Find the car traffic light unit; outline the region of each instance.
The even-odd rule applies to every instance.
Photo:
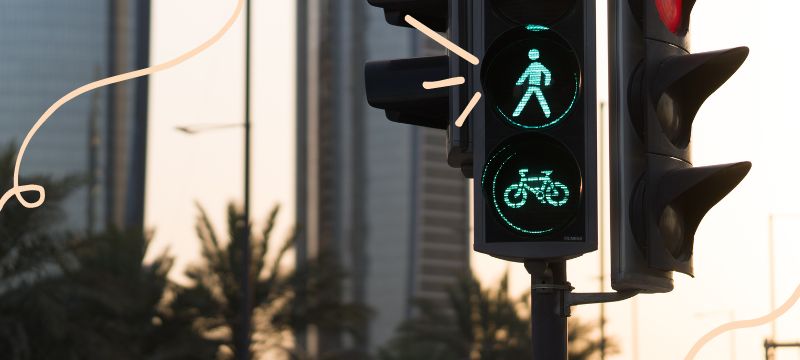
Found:
[[[597,240],[595,25],[595,3],[588,0],[504,1],[472,0],[472,34],[471,49],[483,59],[481,67],[474,67],[468,80],[471,90],[484,92],[486,101],[477,106],[472,118],[475,231],[474,250],[511,261],[541,260],[563,260],[596,250]]]
[[[690,16],[695,0],[612,0],[609,7],[610,99],[611,201],[612,287],[617,290],[641,290],[647,292],[667,292],[673,289],[672,272],[677,271],[693,276],[692,255],[695,231],[706,213],[741,181],[750,169],[750,162],[693,168],[690,156],[690,143],[692,123],[703,102],[735,72],[747,57],[748,49],[744,47],[706,53],[690,54],[688,40]]]
[[[461,169],[465,176],[472,177],[472,152],[470,140],[470,123],[456,126],[455,119],[470,100],[464,86],[441,87],[433,89],[423,88],[422,83],[448,79],[452,77],[462,78],[478,60],[467,61],[456,54],[451,54],[440,56],[367,62],[365,69],[366,90],[368,102],[371,106],[386,110],[387,118],[393,121],[414,125],[447,130],[447,159],[450,166]],[[468,8],[462,0],[368,0],[369,4],[383,9],[387,22],[393,25],[411,27],[406,16],[410,16],[422,26],[438,32],[446,32],[451,42],[462,48],[466,47],[469,25],[466,16]]]

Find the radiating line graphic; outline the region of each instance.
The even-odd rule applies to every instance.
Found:
[[[476,92],[473,97],[455,123],[456,127],[462,127],[466,119],[469,114],[477,104],[479,100],[480,100],[482,96],[480,92]]]
[[[445,38],[439,34],[409,15],[405,15],[406,22],[433,40],[465,60],[477,66],[480,62],[477,57]],[[460,85],[465,83],[464,77],[456,77],[439,81],[423,82],[424,89],[433,89]],[[480,92],[476,92],[464,110],[454,123],[458,128],[462,127],[468,116],[477,104],[483,95]]]
[[[762,325],[774,320],[781,316],[794,306],[796,302],[800,299],[800,286],[798,286],[790,298],[779,308],[769,314],[759,318],[749,320],[735,321],[720,326],[714,329],[702,337],[692,348],[686,356],[684,360],[690,360],[694,359],[698,352],[710,341],[716,337],[728,331],[732,331],[738,329],[753,327]]]
[[[429,90],[434,89],[454,86],[461,85],[465,83],[465,77],[455,77],[438,81],[429,81],[423,82],[423,87]]]
[[[479,59],[475,56],[450,41],[428,27],[409,15],[406,15],[404,19],[412,26],[430,38],[467,61],[474,65],[479,65]]]
[[[13,187],[0,198],[0,212],[9,200],[14,196],[25,207],[30,209],[40,207],[45,202],[45,189],[40,185],[33,184],[19,185],[19,171],[23,157],[29,143],[41,126],[62,106],[73,99],[87,92],[109,85],[153,74],[176,66],[201,53],[219,41],[233,25],[241,13],[244,6],[244,0],[237,0],[236,8],[233,13],[223,27],[209,39],[200,45],[184,53],[173,59],[163,63],[96,81],[80,87],[68,93],[53,104],[44,112],[24,138],[19,152],[17,156],[14,171]],[[35,192],[39,195],[37,201],[32,203],[23,198],[22,194],[28,192]]]

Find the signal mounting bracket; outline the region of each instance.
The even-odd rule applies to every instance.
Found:
[[[565,314],[569,314],[569,308],[572,306],[605,303],[621,301],[631,298],[639,294],[640,290],[626,290],[628,291],[614,292],[592,293],[574,293],[570,292],[566,294],[566,298],[564,306],[564,310]]]
[[[630,290],[615,292],[577,293],[571,293],[575,289],[566,279],[566,261],[553,262],[541,261],[529,261],[525,261],[525,267],[532,278],[531,291],[532,289],[532,295],[544,293],[556,293],[559,313],[560,317],[570,317],[572,306],[613,302],[622,301],[633,297],[641,293],[641,290]]]

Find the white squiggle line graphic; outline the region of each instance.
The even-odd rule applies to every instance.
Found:
[[[799,285],[790,298],[780,307],[771,313],[759,318],[732,322],[722,325],[714,329],[702,337],[692,348],[685,358],[685,360],[692,360],[702,348],[705,345],[714,338],[728,331],[744,328],[753,327],[765,324],[780,317],[790,309],[800,298],[800,287]]]
[[[482,96],[480,92],[476,92],[468,104],[457,119],[455,124],[458,128],[462,127],[467,118],[469,114],[478,103]]]
[[[456,54],[463,59],[474,65],[478,65],[480,62],[477,57],[442,36],[410,15],[405,15],[404,20],[410,25],[444,47]]]
[[[173,59],[163,63],[96,81],[80,87],[67,94],[50,106],[38,120],[27,134],[17,155],[14,173],[14,186],[0,198],[0,212],[9,200],[14,196],[25,207],[30,209],[40,207],[45,202],[45,190],[43,186],[34,184],[19,185],[19,172],[22,159],[29,143],[41,126],[64,104],[85,93],[98,88],[109,85],[156,73],[176,66],[203,52],[221,39],[233,25],[240,15],[244,6],[244,0],[238,0],[234,12],[222,28],[211,38],[195,48]],[[36,202],[30,203],[21,196],[26,192],[36,192],[40,195]]]
[[[405,15],[405,19],[407,23],[433,40],[465,60],[474,65],[481,63],[477,57],[437,33],[410,15]],[[460,85],[465,83],[464,77],[455,77],[438,81],[429,81],[423,82],[424,89],[433,89]],[[459,116],[455,122],[456,127],[462,127],[467,118],[477,104],[480,100],[482,96],[481,92],[476,92],[466,107]]]
[[[438,81],[429,81],[423,82],[423,88],[428,90],[454,86],[461,85],[465,83],[465,77],[454,77],[452,78],[446,79]]]

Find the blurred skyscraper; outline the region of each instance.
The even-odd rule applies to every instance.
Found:
[[[95,80],[147,66],[149,55],[150,0],[79,0],[61,1],[36,0],[5,0],[0,3],[0,144],[14,143],[18,146],[34,123],[49,106],[71,90]],[[141,78],[86,94],[68,103],[55,113],[31,141],[21,168],[21,175],[45,175],[57,178],[68,175],[80,176],[84,183],[66,202],[66,227],[73,230],[85,229],[98,230],[108,225],[141,228],[143,221],[144,181],[147,117],[147,79]]]
[[[346,267],[350,276],[343,297],[367,303],[376,313],[369,324],[366,342],[358,345],[365,350],[373,351],[390,339],[398,325],[413,314],[412,298],[445,301],[447,288],[469,272],[469,252],[468,183],[457,169],[448,168],[445,159],[445,134],[442,130],[425,129],[389,122],[382,111],[369,107],[366,101],[363,75],[365,61],[444,54],[440,47],[413,30],[387,25],[382,10],[369,6],[365,0],[298,0],[298,127],[297,202],[300,236],[298,256],[301,260],[323,251],[335,251]],[[337,348],[342,342],[337,334],[310,334],[306,340],[311,348]]]

